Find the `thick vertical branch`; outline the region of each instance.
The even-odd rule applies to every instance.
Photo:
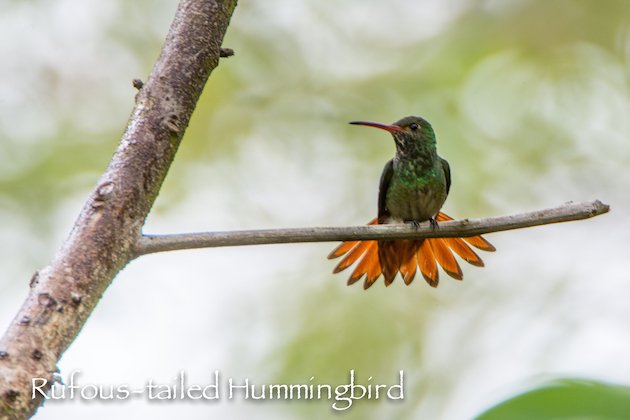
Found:
[[[200,94],[211,71],[218,65],[221,43],[237,0],[181,0],[159,58],[150,76],[137,95],[136,104],[121,142],[106,171],[87,200],[69,236],[51,263],[32,277],[28,297],[0,342],[0,418],[25,418],[33,414],[42,401],[41,394],[32,399],[32,378],[45,378],[51,386],[58,359],[77,335],[112,279],[131,260],[133,248],[145,219],[152,206],[172,161]]]

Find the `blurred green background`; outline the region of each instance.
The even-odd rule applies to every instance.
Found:
[[[79,383],[144,385],[149,379],[168,384],[184,369],[191,383],[209,383],[217,369],[223,377],[255,383],[347,383],[349,369],[355,369],[359,382],[393,383],[404,369],[406,384],[404,401],[357,401],[349,411],[334,412],[329,401],[290,401],[150,402],[141,397],[121,402],[49,401],[36,418],[220,418],[469,418],[514,395],[557,378],[587,378],[607,383],[630,384],[630,280],[627,267],[630,197],[630,5],[628,1],[441,0],[341,1],[241,0],[223,44],[236,50],[212,75],[144,231],[152,233],[259,228],[363,224],[375,215],[378,179],[384,163],[393,155],[394,145],[387,134],[346,125],[356,119],[391,122],[407,115],[422,115],[434,125],[440,154],[450,162],[454,181],[444,211],[457,218],[502,215],[597,198],[612,206],[612,213],[592,220],[488,235],[499,251],[484,255],[485,269],[466,266],[464,283],[445,277],[435,290],[418,279],[408,288],[399,279],[387,290],[380,282],[368,291],[345,285],[346,275],[330,275],[334,264],[324,258],[335,244],[282,245],[185,251],[143,257],[129,265],[114,281],[84,329],[60,362],[61,376],[80,368]],[[147,79],[176,8],[176,1],[0,0],[0,309],[0,329],[4,330],[24,300],[31,274],[51,260],[116,147],[133,105],[132,78]]]

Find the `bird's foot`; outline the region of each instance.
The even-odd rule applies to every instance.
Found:
[[[415,229],[415,231],[416,229],[417,231],[420,226],[420,222],[416,220],[411,220],[407,223],[411,223],[411,224]]]
[[[416,230],[420,228],[422,222],[421,222],[417,220],[409,220],[405,222],[408,223],[412,225]],[[438,229],[439,227],[438,223],[435,219],[435,218],[428,219],[431,229],[434,230]]]

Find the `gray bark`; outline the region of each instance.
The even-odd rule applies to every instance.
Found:
[[[161,53],[146,83],[133,82],[140,90],[136,98],[136,104],[118,148],[107,169],[88,198],[69,236],[50,264],[33,275],[28,296],[0,342],[0,419],[25,418],[33,414],[44,400],[39,396],[31,397],[32,378],[44,378],[51,385],[58,361],[80,330],[114,277],[134,257],[134,247],[146,217],[152,206],[174,157],[197,101],[212,70],[218,65],[222,41],[237,0],[181,0]]]

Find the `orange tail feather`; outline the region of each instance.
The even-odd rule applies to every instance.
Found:
[[[399,271],[401,263],[400,256],[403,247],[401,246],[399,241],[382,241],[378,243],[378,257],[381,264],[381,267],[384,278],[384,282],[386,286],[390,285]]]
[[[422,240],[416,256],[421,273],[429,285],[433,287],[437,287],[439,280],[439,275],[434,254],[429,242],[426,240]]]
[[[472,237],[467,237],[461,238],[465,241],[479,249],[490,252],[492,252],[496,251],[496,248],[485,239],[481,236],[474,236]]]
[[[483,268],[484,264],[480,257],[466,244],[463,239],[459,238],[443,238],[450,248],[454,252],[467,262],[475,266]]]
[[[369,247],[372,241],[356,241],[352,249],[350,249],[344,257],[335,268],[332,273],[337,273],[345,269],[353,264],[361,258]]]
[[[459,280],[463,279],[463,273],[455,257],[454,253],[472,265],[483,267],[483,260],[472,250],[468,244],[485,251],[495,251],[494,247],[481,236],[463,238],[430,238],[423,240],[367,241],[350,241],[341,243],[328,255],[329,259],[344,256],[332,272],[336,273],[344,270],[356,262],[358,262],[348,281],[349,285],[353,284],[365,276],[364,289],[369,288],[383,273],[385,285],[390,285],[399,271],[406,285],[412,283],[418,268],[429,285],[436,288],[439,281],[438,264],[452,277]],[[436,218],[437,222],[453,220],[447,214],[439,213]],[[373,219],[369,224],[378,224],[377,219]]]
[[[401,264],[400,268],[400,272],[403,278],[403,281],[408,285],[412,282],[415,276],[417,269],[418,262],[416,255],[418,245],[416,241],[410,241],[413,245],[407,248],[408,254]]]
[[[378,253],[377,251],[378,247],[376,241],[365,241],[361,243],[366,245],[365,249],[363,252],[360,262],[358,263],[348,281],[349,285],[353,284],[362,278],[366,274],[368,274],[368,280],[373,277],[375,272],[378,271],[378,275],[372,280],[373,283],[380,274],[380,264],[378,258]]]
[[[374,251],[371,249],[367,251],[370,252],[371,265],[368,268],[366,275],[366,278],[364,282],[364,289],[369,288],[378,278],[381,275],[382,271],[380,262],[378,258],[378,244],[373,242]],[[363,258],[367,258],[367,256]]]
[[[345,254],[357,245],[360,241],[350,241],[346,242],[343,242],[336,247],[336,248],[331,251],[327,257],[329,259],[333,259],[341,256]]]
[[[462,271],[446,241],[441,238],[429,238],[431,239],[424,240],[430,244],[435,258],[444,271],[452,277],[458,280],[463,280],[463,275]]]

